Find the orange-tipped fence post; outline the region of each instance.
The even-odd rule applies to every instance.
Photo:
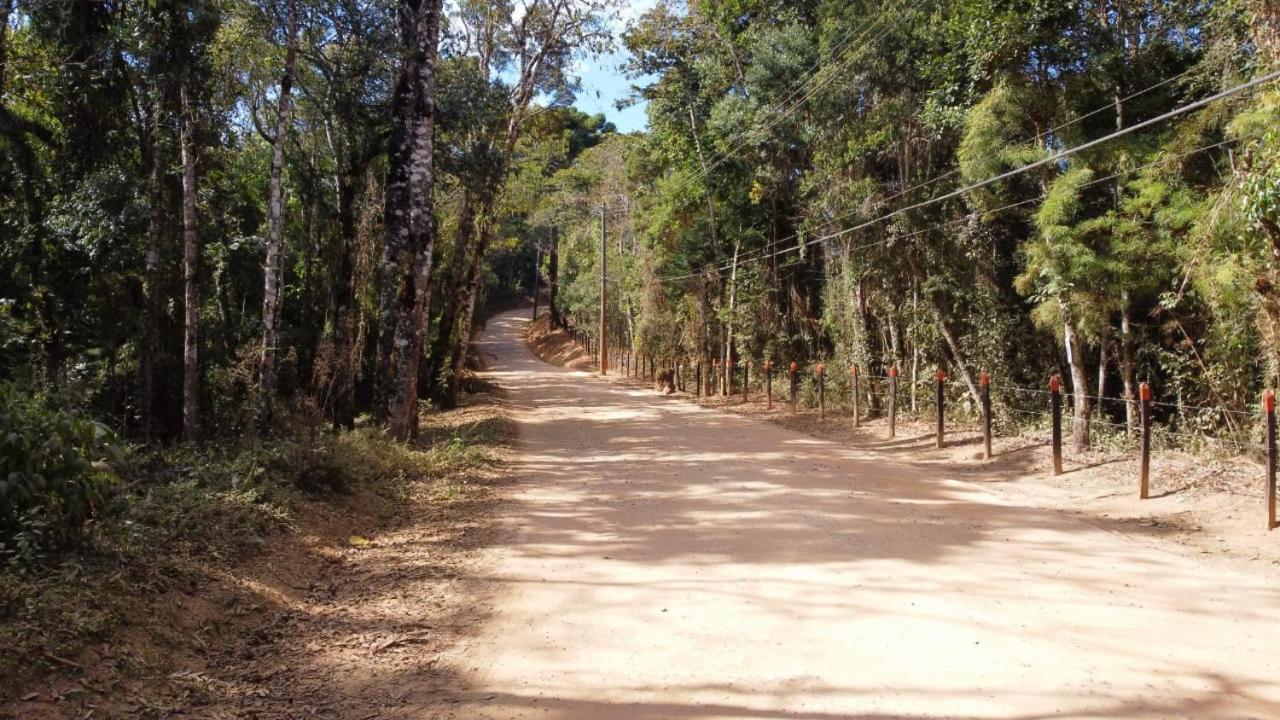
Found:
[[[773,405],[772,384],[772,378],[773,376],[771,360],[767,359],[764,364],[764,368],[766,377],[766,388],[767,410],[772,410]]]
[[[1267,479],[1266,498],[1268,531],[1277,527],[1277,478],[1276,415],[1276,398],[1273,390],[1267,390],[1263,397],[1263,407],[1266,419],[1266,445],[1267,461],[1266,465]]]
[[[816,368],[819,414],[819,420],[825,419],[825,368],[823,364],[819,363]]]
[[[980,389],[983,418],[984,454],[986,459],[992,459],[992,422],[990,388],[990,377],[988,373],[984,371],[980,377]]]
[[[898,384],[898,370],[896,366],[889,368],[888,420],[888,433],[890,439],[896,437],[896,404]]]
[[[700,358],[696,363],[694,371],[695,387],[695,397],[700,398],[702,394],[702,362]]]
[[[860,425],[860,385],[857,365],[855,363],[851,368],[851,389],[853,422],[853,426],[856,430]]]
[[[935,400],[936,408],[936,448],[944,448],[945,400],[945,380],[946,376],[943,370],[938,370],[936,374]]]
[[[797,408],[798,384],[798,365],[794,360],[789,365],[790,375],[790,402],[793,411]]]
[[[1141,432],[1140,436],[1141,450],[1140,475],[1140,499],[1149,499],[1149,479],[1151,442],[1150,427],[1150,409],[1152,397],[1151,389],[1147,381],[1140,384],[1140,414]]]
[[[743,362],[743,383],[742,390],[743,402],[745,403],[749,402],[749,394],[750,376],[751,362],[749,358]]]
[[[1054,476],[1063,474],[1062,455],[1062,414],[1061,381],[1059,375],[1053,375],[1049,382],[1049,388],[1051,403],[1051,428],[1053,471]]]

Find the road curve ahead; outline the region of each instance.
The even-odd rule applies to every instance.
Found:
[[[542,363],[523,344],[527,310],[492,319],[482,342],[493,380],[508,390],[520,427],[522,451],[514,500],[505,507],[504,529],[481,563],[492,613],[445,661],[460,688],[438,715],[460,718],[775,718],[789,720],[920,718],[1280,718],[1280,592],[1266,580],[1162,550],[1156,541],[1125,537],[1056,512],[1021,505],[966,482],[862,451]]]

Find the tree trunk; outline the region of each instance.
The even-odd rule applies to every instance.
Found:
[[[727,396],[731,393],[733,368],[731,362],[733,358],[734,332],[734,314],[736,306],[737,276],[741,242],[740,238],[735,241],[730,280],[727,312],[724,321],[724,331],[723,354],[721,369],[723,373],[722,395]]]
[[[901,357],[898,324],[897,318],[890,312],[888,316],[887,321],[890,343],[890,352],[891,358],[889,363],[890,367],[898,367]]]
[[[1072,382],[1073,410],[1072,439],[1074,452],[1081,453],[1086,451],[1089,445],[1089,420],[1091,407],[1088,395],[1087,375],[1082,340],[1065,300],[1061,301],[1065,345]]]
[[[222,347],[224,357],[231,358],[234,352],[233,347],[231,309],[227,276],[227,269],[230,252],[225,234],[223,234],[221,261],[217,265],[213,275],[215,305],[218,311],[219,327],[218,339]]]
[[[1126,410],[1126,424],[1128,433],[1132,435],[1136,432],[1138,421],[1138,413],[1136,391],[1136,382],[1134,364],[1130,301],[1129,294],[1126,290],[1122,295],[1123,309],[1122,307],[1120,353],[1121,371]]]
[[[259,377],[258,398],[258,426],[264,432],[270,425],[276,388],[276,358],[280,341],[278,324],[280,299],[281,264],[280,257],[283,238],[284,204],[283,172],[285,162],[284,151],[289,128],[291,93],[298,52],[298,0],[291,0],[289,7],[288,28],[288,44],[285,63],[280,82],[276,128],[272,143],[272,155],[268,204],[269,230],[264,267],[264,291],[262,315],[263,337],[258,372]]]
[[[356,342],[358,321],[354,285],[354,274],[359,252],[355,212],[356,178],[344,172],[338,179],[338,222],[342,248],[334,285],[334,327],[332,389],[332,408],[333,426],[335,430],[354,428],[355,412],[354,386],[359,348]]]
[[[953,361],[953,370],[963,381],[970,396],[977,406],[981,403],[978,387],[964,355],[945,317],[939,311],[938,316],[939,331],[943,337]]]
[[[427,360],[427,376],[432,385],[427,394],[439,402],[447,402],[449,394],[447,377],[441,377],[444,370],[452,367],[455,344],[454,337],[465,296],[470,265],[469,258],[475,249],[477,234],[477,225],[484,212],[477,209],[476,199],[470,191],[464,191],[459,217],[459,225],[448,272],[443,278],[443,306],[440,316],[439,326]],[[440,392],[436,384],[445,380],[444,390]]]
[[[460,381],[465,369],[465,364],[469,350],[476,306],[482,280],[481,271],[492,231],[486,220],[478,230],[478,241],[465,277],[467,282],[463,289],[462,300],[456,321],[458,329],[457,340],[453,343],[450,370],[445,382],[446,391],[441,399],[443,408],[455,408],[458,403],[461,385]],[[487,212],[481,217],[488,218]]]
[[[551,230],[552,237],[550,250],[548,278],[549,311],[551,318],[552,328],[557,329],[563,327],[563,322],[557,302],[558,288],[558,245],[559,241],[558,226],[553,226]]]
[[[185,85],[180,92],[181,112],[180,135],[180,151],[182,167],[184,318],[183,389],[183,437],[189,441],[197,439],[200,433],[199,342],[199,272],[200,250],[197,217],[197,195],[196,160],[193,134],[194,116],[188,91]]]
[[[1096,395],[1098,399],[1097,403],[1099,412],[1104,414],[1104,408],[1101,407],[1102,399],[1106,397],[1107,375],[1107,370],[1109,359],[1109,347],[1106,337],[1100,342],[1099,357],[1099,363],[1097,379],[1097,390]]]
[[[7,72],[8,52],[8,33],[9,21],[13,10],[14,0],[0,0],[0,97],[3,97],[6,89],[5,82],[8,76]]]
[[[436,65],[440,24],[441,0],[403,0],[402,13],[411,13],[411,32],[406,33],[406,45],[417,58],[412,81],[415,85],[410,128],[408,233],[407,262],[399,263],[403,271],[399,285],[397,314],[390,366],[394,373],[387,414],[390,433],[398,440],[407,440],[416,434],[418,415],[418,382],[427,314],[431,265],[435,234],[433,219]]]
[[[154,366],[159,330],[159,278],[160,238],[164,221],[163,190],[163,162],[155,135],[157,131],[153,124],[148,151],[150,155],[150,174],[149,193],[151,204],[144,272],[144,286],[145,302],[142,339],[142,350],[140,358],[141,398],[139,403],[141,415],[141,431],[144,439],[151,439],[154,410]]]
[[[392,367],[399,313],[403,305],[401,279],[408,272],[404,265],[411,240],[411,174],[413,155],[414,112],[418,105],[419,85],[416,80],[420,58],[413,48],[415,32],[413,10],[401,5],[399,18],[402,44],[402,55],[393,97],[392,128],[389,143],[384,226],[385,240],[378,271],[379,288],[378,335],[374,374],[373,415],[380,422],[387,422],[390,412],[394,372]]]

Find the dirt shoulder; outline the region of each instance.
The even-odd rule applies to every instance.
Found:
[[[1125,449],[1093,452],[1082,456],[1067,455],[1063,475],[1052,476],[1048,431],[993,438],[993,459],[982,459],[981,432],[973,428],[948,430],[944,449],[936,449],[933,423],[900,419],[895,437],[890,439],[885,418],[864,419],[856,430],[847,409],[829,409],[822,420],[814,408],[795,409],[778,398],[770,410],[760,391],[754,390],[745,403],[740,396],[697,397],[683,392],[676,397],[704,406],[751,417],[873,453],[959,481],[980,485],[986,490],[1040,506],[1065,512],[1105,529],[1164,541],[1160,547],[1177,553],[1215,556],[1225,562],[1280,576],[1280,530],[1265,529],[1263,466],[1254,460],[1218,452],[1200,456],[1178,451],[1155,451],[1151,460],[1151,499],[1138,499],[1139,460],[1135,452]],[[595,367],[567,336],[536,326],[529,333],[531,347],[541,359],[566,366],[565,358],[574,358],[576,370]],[[648,382],[613,373],[611,380],[635,387],[650,387]],[[785,383],[775,378],[775,391],[780,399]]]
[[[260,550],[239,557],[211,558],[188,568],[182,577],[138,584],[135,597],[103,596],[122,615],[116,626],[80,651],[45,663],[58,669],[49,676],[24,683],[0,709],[0,718],[281,718],[320,717],[353,720],[375,717],[408,701],[405,680],[428,692],[439,680],[434,669],[436,655],[468,632],[482,612],[468,589],[477,548],[484,543],[503,495],[516,431],[499,394],[484,391],[456,411],[428,415],[418,444],[384,463],[389,472],[401,474],[377,485],[305,500],[286,529],[270,535]],[[128,592],[131,583],[105,584],[103,592]]]
[[[539,358],[549,363],[577,370],[589,370],[595,366],[592,359],[585,349],[579,347],[565,332],[551,328],[550,314],[544,314],[529,325],[526,335],[530,348]]]

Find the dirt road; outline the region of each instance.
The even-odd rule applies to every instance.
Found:
[[[523,344],[526,310],[492,320],[483,344],[495,381],[510,391],[525,448],[517,494],[506,510],[508,529],[483,563],[490,618],[442,660],[456,675],[458,690],[439,714],[455,718],[772,718],[815,720],[842,718],[1280,718],[1280,592],[1267,579],[1162,550],[1156,541],[1129,537],[877,455],[543,364]]]

